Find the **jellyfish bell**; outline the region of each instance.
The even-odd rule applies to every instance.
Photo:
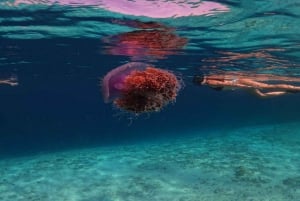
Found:
[[[141,70],[145,70],[147,66],[147,64],[139,62],[132,62],[120,66],[112,70],[106,74],[102,81],[102,91],[105,104],[106,103],[108,103],[112,101],[116,98],[120,96],[120,94],[124,88],[124,81],[127,75],[128,76],[132,71]]]
[[[119,67],[109,72],[105,77],[102,84],[103,90],[104,101],[108,102],[112,101],[115,106],[121,110],[130,112],[136,114],[159,111],[171,102],[175,101],[182,84],[176,75],[169,71],[157,68],[147,64],[138,62],[132,62]]]

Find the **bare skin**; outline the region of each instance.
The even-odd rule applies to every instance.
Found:
[[[213,88],[221,88],[226,90],[239,89],[244,89],[260,97],[271,97],[283,95],[289,93],[293,93],[300,92],[300,86],[296,86],[291,84],[282,83],[284,84],[270,84],[265,82],[271,81],[280,82],[291,82],[291,81],[300,83],[300,78],[294,78],[274,76],[265,74],[253,75],[248,74],[232,73],[227,73],[225,74],[209,75],[205,75],[199,84],[200,85],[205,85],[209,86]]]
[[[18,84],[17,79],[12,77],[13,78],[6,79],[2,79],[0,80],[0,84],[8,85],[13,86],[17,86]]]

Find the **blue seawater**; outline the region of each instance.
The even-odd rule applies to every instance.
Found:
[[[190,200],[221,201],[226,200],[265,201],[270,200],[295,201],[300,200],[300,93],[292,93],[270,98],[259,98],[245,90],[218,91],[206,86],[194,85],[193,76],[203,74],[221,74],[225,72],[245,73],[251,75],[266,74],[277,77],[289,77],[288,83],[300,86],[300,37],[300,3],[296,0],[279,1],[218,0],[213,2],[226,7],[224,11],[199,14],[191,12],[189,16],[160,17],[146,16],[117,12],[105,5],[105,1],[91,1],[90,5],[83,1],[4,0],[0,2],[0,80],[10,80],[19,84],[15,86],[0,83],[0,200],[7,201],[54,200],[81,201]],[[119,109],[112,104],[104,104],[101,89],[101,82],[106,73],[119,66],[134,61],[143,62],[175,73],[184,83],[175,102],[168,105],[160,111],[137,115]],[[202,7],[204,1],[159,1],[153,1],[153,11],[159,8],[157,2],[185,3],[194,9]],[[119,0],[121,9],[128,3],[139,5],[139,1]],[[164,33],[158,37],[154,33]],[[179,39],[187,42],[178,43]]]

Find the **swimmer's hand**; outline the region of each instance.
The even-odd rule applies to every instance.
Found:
[[[16,77],[11,77],[10,79],[2,80],[0,80],[0,84],[6,84],[12,86],[17,86],[18,85],[18,81]]]

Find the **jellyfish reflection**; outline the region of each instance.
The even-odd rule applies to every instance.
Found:
[[[148,112],[159,111],[165,106],[176,99],[178,93],[181,87],[181,84],[179,80],[172,72],[154,67],[148,64],[137,62],[132,62],[113,69],[107,74],[102,81],[102,90],[105,103],[112,101],[115,106],[123,110],[135,113],[136,114]]]
[[[176,51],[182,49],[187,43],[187,39],[179,36],[174,32],[174,28],[171,28],[159,23],[151,22],[147,22],[129,21],[125,24],[131,27],[137,28],[139,29],[131,32],[122,33],[114,36],[104,38],[103,40],[107,45],[107,50],[104,52],[113,55],[120,55],[131,56],[132,60],[151,59],[160,59],[164,58],[169,55],[176,54]],[[114,23],[120,24],[120,21]]]

